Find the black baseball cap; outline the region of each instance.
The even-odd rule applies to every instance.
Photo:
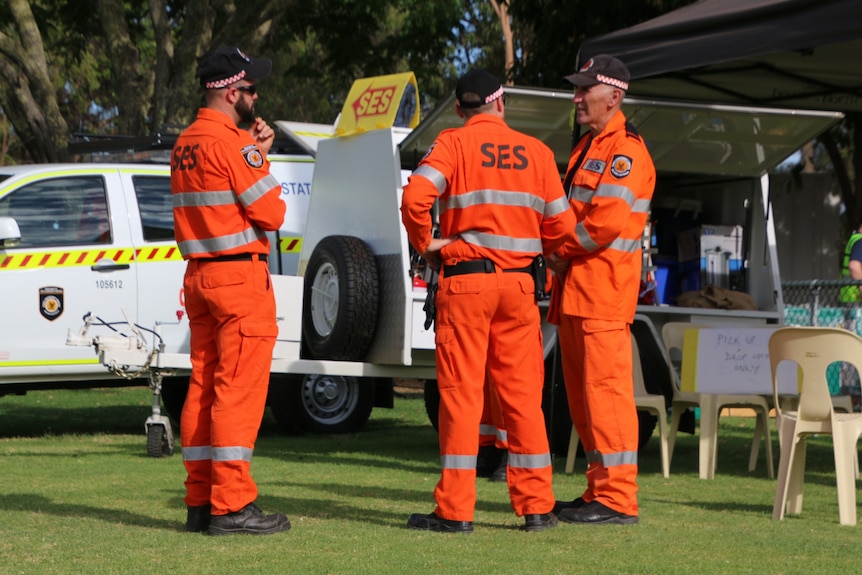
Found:
[[[578,72],[564,78],[576,86],[586,87],[602,83],[627,91],[629,86],[630,74],[628,69],[622,61],[610,55],[601,54],[587,60]]]
[[[457,83],[455,93],[457,100],[462,108],[477,108],[494,101],[503,95],[503,88],[499,78],[481,69],[474,69],[469,71],[460,77]],[[464,96],[473,95],[465,101]]]
[[[214,89],[223,88],[243,79],[254,81],[261,79],[269,75],[272,67],[272,61],[267,58],[252,58],[246,55],[243,51],[235,47],[221,46],[200,58],[197,70],[196,77],[200,79],[201,86],[208,89]]]

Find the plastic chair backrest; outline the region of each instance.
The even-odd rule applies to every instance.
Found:
[[[833,405],[827,378],[827,367],[836,362],[848,362],[859,370],[862,363],[862,339],[854,333],[840,328],[816,327],[784,327],[776,330],[770,338],[768,346],[773,380],[773,396],[776,406],[780,406],[778,395],[778,366],[781,361],[788,360],[796,363],[799,367],[801,386],[797,416],[800,420],[819,421],[830,419],[833,414]]]
[[[680,375],[676,370],[674,366],[674,355],[672,351],[678,352],[680,359],[682,354],[685,334],[686,330],[693,329],[710,328],[711,326],[704,324],[684,322],[668,322],[662,326],[662,338],[668,357],[671,373],[671,377],[675,391],[680,391],[681,388]]]
[[[640,357],[639,350],[635,336],[633,333],[631,337],[632,347],[632,361],[633,383],[634,395],[639,396],[648,395],[645,384]]]

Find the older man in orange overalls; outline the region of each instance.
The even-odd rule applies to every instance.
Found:
[[[564,376],[571,416],[588,458],[587,489],[571,502],[558,502],[554,509],[563,522],[593,524],[638,522],[637,480],[638,421],[633,392],[630,328],[638,299],[642,262],[642,237],[655,184],[655,169],[645,143],[631,124],[627,123],[621,107],[631,74],[621,61],[606,54],[591,58],[578,72],[566,78],[576,86],[574,98],[577,123],[590,129],[572,151],[564,184],[578,221],[574,239],[548,257],[549,267],[556,272],[548,318],[558,324]]]

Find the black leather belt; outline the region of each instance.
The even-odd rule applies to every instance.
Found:
[[[450,277],[460,275],[476,273],[494,273],[496,268],[493,262],[487,259],[465,261],[452,265],[443,265],[443,277]],[[505,273],[532,273],[531,265],[523,268],[501,270]]]
[[[217,256],[210,258],[203,258],[203,261],[221,262],[232,261],[252,261],[256,255],[258,261],[267,262],[268,256],[264,254],[238,253],[240,254],[234,254]]]

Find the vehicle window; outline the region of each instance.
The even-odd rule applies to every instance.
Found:
[[[46,179],[26,185],[0,199],[0,215],[15,218],[21,233],[21,243],[16,247],[25,248],[87,244],[108,244],[112,241],[104,179],[97,176]]]
[[[145,241],[157,241],[174,240],[172,201],[170,189],[170,178],[158,176],[133,176],[133,182],[141,216],[141,222]]]

